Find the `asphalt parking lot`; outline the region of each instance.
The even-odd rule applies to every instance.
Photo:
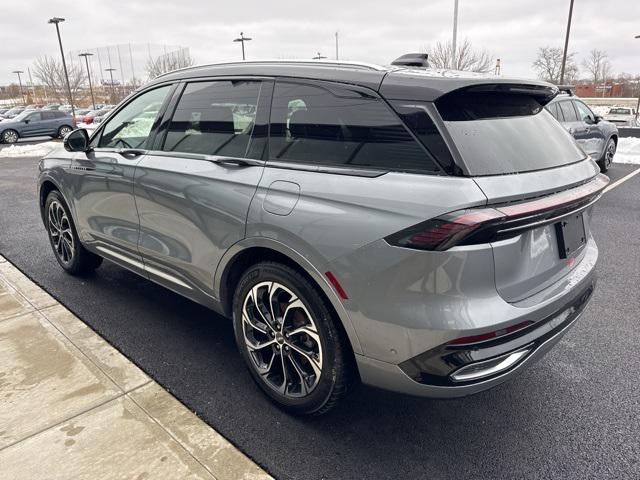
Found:
[[[608,192],[596,207],[592,227],[600,248],[599,283],[593,300],[580,321],[543,360],[513,381],[469,398],[445,401],[414,398],[360,387],[333,413],[313,421],[288,416],[271,405],[252,382],[235,348],[231,324],[212,312],[107,262],[92,277],[80,279],[65,275],[55,261],[39,217],[35,194],[36,157],[0,158],[0,252],[123,353],[275,477],[284,479],[421,478],[524,478],[627,479],[640,478],[640,356],[639,296],[640,284],[640,174]],[[609,172],[613,182],[631,172],[639,166],[615,164]]]

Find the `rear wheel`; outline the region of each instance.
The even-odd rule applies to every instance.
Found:
[[[73,130],[73,128],[69,126],[65,125],[62,125],[58,130],[58,137],[63,139],[65,136]]]
[[[6,143],[10,144],[15,143],[18,141],[19,137],[18,133],[14,130],[7,130],[3,132],[2,139],[4,143]]]
[[[609,168],[613,160],[616,150],[616,141],[611,137],[608,141],[601,159],[597,162],[600,167],[601,172],[606,172]]]
[[[233,311],[235,336],[239,348],[253,378],[264,392],[280,407],[293,413],[305,415],[319,415],[331,409],[348,390],[353,378],[353,368],[351,352],[346,338],[324,298],[306,278],[290,267],[274,262],[264,262],[251,267],[243,274],[235,293]]]
[[[94,270],[100,266],[103,260],[100,256],[86,250],[79,241],[75,227],[67,206],[59,192],[54,190],[50,192],[45,203],[44,220],[52,248],[57,261],[64,270],[73,275],[81,275]]]

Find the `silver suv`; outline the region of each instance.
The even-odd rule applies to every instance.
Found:
[[[65,151],[52,152],[40,162],[38,186],[42,217],[58,263],[70,274],[82,274],[97,268],[105,258],[233,319],[238,347],[255,381],[276,404],[298,414],[320,414],[334,406],[356,380],[390,390],[429,397],[456,397],[475,393],[506,381],[542,356],[578,318],[593,293],[598,251],[589,228],[591,209],[609,181],[544,107],[557,93],[557,88],[544,82],[461,76],[457,73],[353,63],[244,62],[189,68],[162,76],[137,91],[116,108],[90,137],[84,129],[74,131],[65,138]]]

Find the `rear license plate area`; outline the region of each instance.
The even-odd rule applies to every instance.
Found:
[[[556,233],[558,244],[559,256],[563,259],[571,257],[586,245],[586,237],[583,216],[582,212],[570,216],[555,224]]]

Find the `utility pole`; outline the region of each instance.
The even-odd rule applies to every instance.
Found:
[[[336,60],[339,60],[338,40],[339,33],[337,30],[335,33],[335,54]]]
[[[114,104],[116,103],[115,100],[114,84],[113,73],[116,69],[114,68],[108,68],[104,71],[108,71],[110,75],[111,89],[111,103]]]
[[[499,76],[501,73],[501,61],[498,57],[498,59],[496,59],[496,64],[495,68],[494,75]]]
[[[451,68],[455,70],[457,67],[456,50],[457,52],[457,34],[458,12],[458,0],[454,0],[454,11],[453,28],[452,49]]]
[[[240,37],[237,38],[232,41],[235,42],[240,42],[242,46],[242,59],[245,60],[245,47],[244,43],[247,41],[251,41],[253,39],[249,37],[245,37],[241,31],[240,33]]]
[[[72,114],[75,118],[75,110],[74,103],[70,86],[67,68],[62,44],[60,34],[59,27],[59,23],[64,22],[66,19],[58,17],[54,17],[48,20],[48,24],[55,24],[62,60],[65,76],[67,88]]]
[[[34,101],[36,97],[35,85],[34,87],[34,85],[31,74],[30,69],[31,68],[28,68],[28,73],[29,79],[31,86],[32,94]]]
[[[25,97],[20,74],[24,73],[24,72],[20,70],[16,70],[11,73],[13,73],[17,74],[19,82],[20,92],[22,97],[23,103],[26,107],[26,99]]]
[[[96,108],[94,95],[92,86],[90,69],[89,66],[88,58],[89,56],[93,56],[93,54],[89,52],[85,52],[79,54],[80,57],[84,57],[86,65],[88,78],[89,85],[93,108],[95,110]]]
[[[572,14],[574,2],[574,0],[570,0],[570,5],[568,18],[566,32],[564,47],[562,62],[561,67],[560,80],[560,84],[563,85],[564,83],[564,79],[566,62],[568,49],[568,45],[572,18]]]

